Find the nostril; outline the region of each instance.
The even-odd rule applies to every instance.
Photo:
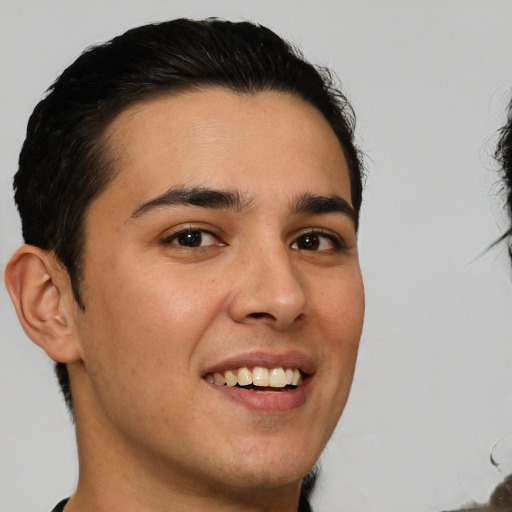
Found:
[[[274,315],[268,313],[262,312],[256,312],[249,315],[252,318],[258,319],[266,317],[274,320],[276,319]]]

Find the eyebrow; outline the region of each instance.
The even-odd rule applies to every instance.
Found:
[[[150,211],[171,206],[197,206],[205,208],[232,210],[238,212],[246,210],[250,207],[251,201],[238,191],[220,190],[203,187],[182,187],[170,189],[158,196],[141,204],[131,213],[130,218],[137,218]],[[337,195],[323,196],[310,193],[305,193],[293,200],[291,206],[291,214],[313,214],[317,215],[335,213],[341,213],[346,215],[355,222],[355,211],[348,201]]]
[[[136,218],[152,210],[170,206],[197,206],[205,208],[222,209],[227,209],[235,211],[241,211],[248,208],[250,204],[250,200],[244,197],[237,191],[229,191],[212,189],[204,187],[182,187],[180,188],[171,188],[159,196],[141,204],[131,213],[130,218]]]
[[[296,198],[292,205],[292,212],[295,214],[309,213],[307,214],[320,214],[341,213],[347,216],[353,221],[355,222],[356,216],[354,208],[350,205],[348,201],[337,195],[323,196],[307,193]]]

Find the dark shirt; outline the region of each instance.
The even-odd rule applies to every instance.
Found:
[[[312,512],[312,510],[309,504],[307,497],[302,493],[301,494],[299,502],[298,512]],[[54,508],[52,512],[63,512],[65,504],[67,503],[68,499],[64,499]]]
[[[62,512],[66,503],[67,503],[68,499],[64,499],[56,505],[56,507],[51,511],[54,512]]]

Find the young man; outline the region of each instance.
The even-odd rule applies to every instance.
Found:
[[[104,45],[88,50],[60,76],[31,116],[14,183],[26,244],[15,253],[6,269],[6,284],[27,335],[52,358],[67,402],[74,412],[81,473],[76,492],[55,509],[69,511],[275,511],[309,510],[300,485],[323,450],[345,406],[353,376],[363,318],[364,298],[356,241],[362,186],[360,157],[353,141],[354,116],[344,96],[332,86],[329,73],[316,70],[270,30],[247,23],[178,20],[134,29]]]

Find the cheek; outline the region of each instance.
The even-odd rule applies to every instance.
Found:
[[[103,285],[85,297],[86,309],[81,328],[84,348],[84,366],[94,399],[108,419],[123,429],[144,430],[144,425],[135,418],[124,426],[126,410],[140,411],[139,417],[150,418],[152,423],[167,422],[195,400],[193,381],[198,378],[194,363],[196,350],[222,304],[222,299],[218,298],[216,283],[205,283],[182,274],[170,276],[168,272],[129,273],[111,271],[104,280]]]
[[[364,291],[361,277],[358,274],[337,280],[333,279],[319,293],[315,309],[319,319],[318,323],[324,335],[324,339],[328,340],[325,348],[334,353],[347,356],[351,353],[356,356],[363,325],[364,313]]]
[[[315,308],[316,321],[314,323],[322,343],[319,343],[319,356],[322,363],[317,374],[318,382],[322,383],[318,390],[320,398],[318,402],[319,406],[314,415],[317,419],[313,428],[317,429],[324,443],[329,439],[339,419],[348,398],[355,368],[364,315],[364,293],[361,279],[356,276],[352,279],[346,277],[328,280],[318,292]]]
[[[119,266],[112,269],[102,285],[84,296],[86,303],[85,325],[86,337],[85,354],[90,365],[99,366],[111,373],[130,372],[134,377],[161,370],[168,373],[171,365],[173,375],[186,370],[185,365],[208,327],[212,323],[222,304],[219,288],[214,280],[206,281],[199,276],[180,273],[149,271],[128,272]]]
[[[328,396],[334,397],[331,403],[332,407],[329,413],[335,425],[348,397],[355,368],[364,315],[364,292],[360,274],[356,274],[338,280],[332,279],[319,295],[316,307],[317,320],[316,324],[324,341],[321,347],[320,356],[324,364],[320,376],[323,380],[323,392]]]

